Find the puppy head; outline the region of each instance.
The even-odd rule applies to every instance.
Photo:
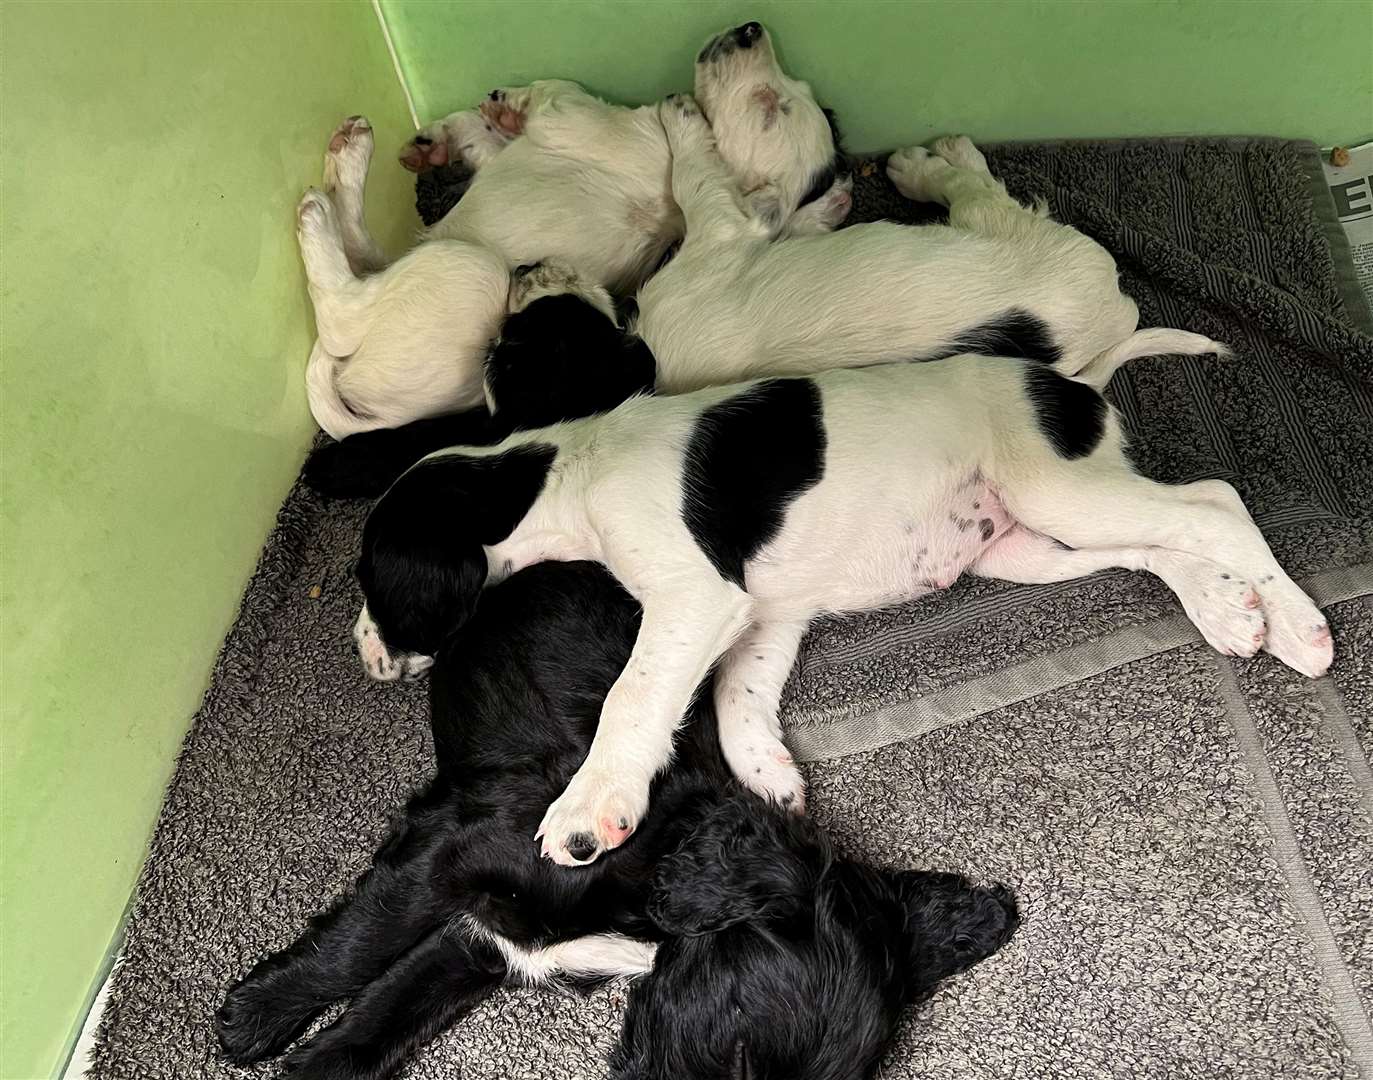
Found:
[[[541,265],[524,274],[526,280],[537,275],[542,279],[506,319],[485,363],[485,387],[488,409],[512,430],[536,428],[612,409],[634,395],[652,392],[656,374],[655,358],[641,339],[618,326],[608,297],[590,296],[583,290],[556,291]]]
[[[555,447],[528,443],[494,455],[474,456],[445,452],[426,458],[399,478],[373,508],[364,526],[361,553],[356,571],[365,599],[364,614],[387,651],[433,656],[442,642],[468,620],[489,577],[486,548],[508,537],[535,502],[556,456]]]
[[[734,175],[753,214],[777,235],[798,209],[824,199],[826,210],[811,213],[802,224],[801,232],[827,231],[842,221],[851,206],[851,184],[831,114],[816,103],[808,85],[788,77],[778,64],[769,34],[759,23],[751,22],[723,32],[710,40],[696,58],[695,97],[712,126],[720,155]]]
[[[891,1037],[902,1007],[939,980],[995,952],[1010,936],[1019,921],[1012,896],[1005,888],[981,889],[954,875],[879,871],[835,857],[818,827],[740,794],[712,813],[689,840],[660,867],[648,913],[669,938],[659,949],[653,972],[633,988],[620,1043],[611,1059],[615,1080],[787,1077],[791,1080],[849,1080],[870,1075]]]
[[[614,323],[615,317],[614,303],[609,293],[603,286],[584,279],[570,266],[551,259],[535,263],[522,265],[512,270],[507,309],[509,314],[516,314],[543,297],[563,294],[576,296]]]

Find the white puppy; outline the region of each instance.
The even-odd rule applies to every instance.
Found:
[[[629,662],[608,695],[588,758],[543,820],[544,852],[561,863],[585,862],[625,841],[645,811],[652,778],[670,759],[673,732],[704,675],[719,661],[715,695],[724,754],[741,782],[784,803],[799,806],[803,783],[779,736],[778,701],[804,630],[817,613],[871,609],[947,587],[964,571],[1021,582],[1055,582],[1114,566],[1152,571],[1170,586],[1205,639],[1223,653],[1249,656],[1261,647],[1308,677],[1323,674],[1333,659],[1331,634],[1319,611],[1278,565],[1233,488],[1217,480],[1167,487],[1137,475],[1124,456],[1118,418],[1095,389],[1033,360],[965,355],[922,364],[895,364],[631,400],[608,414],[513,435],[497,447],[440,450],[404,474],[377,504],[365,525],[358,574],[367,601],[357,627],[359,643],[383,660],[384,678],[417,668],[438,644],[468,617],[486,584],[539,561],[588,559],[603,563],[643,605],[643,623]]]
[[[335,438],[477,404],[481,399],[481,363],[506,307],[497,302],[507,271],[524,264],[555,262],[574,267],[591,297],[633,293],[683,236],[683,218],[673,199],[670,150],[657,105],[633,109],[608,105],[565,80],[497,91],[478,109],[454,114],[419,133],[401,156],[412,168],[461,160],[476,173],[460,202],[426,234],[422,244],[392,266],[366,229],[362,199],[372,148],[371,128],[361,116],[346,121],[332,135],[325,163],[324,192],[306,192],[299,209],[299,237],[320,336],[306,372],[311,410],[323,429]],[[779,67],[768,34],[752,22],[711,39],[695,64],[697,88],[709,103],[735,191],[743,187],[757,212],[797,233],[833,228],[848,213],[850,180],[835,173],[836,147],[830,123],[805,84],[791,79]]]
[[[806,373],[833,367],[930,358],[962,351],[1013,353],[1047,360],[1065,374],[1076,374],[1094,363],[1108,373],[1129,357],[1166,352],[1194,354],[1224,350],[1208,338],[1178,330],[1136,332],[1138,306],[1120,291],[1112,255],[1084,234],[1018,204],[991,175],[983,156],[966,137],[938,139],[933,152],[917,147],[892,154],[887,173],[902,195],[948,206],[949,226],[910,227],[888,222],[855,225],[836,233],[772,243],[766,228],[739,208],[709,127],[689,98],[665,101],[662,115],[673,146],[673,189],[687,220],[687,239],[674,259],[639,292],[636,332],[648,344],[657,362],[659,390],[669,394],[763,374]]]

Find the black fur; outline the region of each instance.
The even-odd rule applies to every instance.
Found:
[[[1107,409],[1105,401],[1095,389],[1059,374],[1050,368],[1031,365],[1024,369],[1026,391],[1034,407],[1039,427],[1059,455],[1068,459],[1077,459],[1088,455],[1098,446],[1104,433]]]
[[[653,392],[657,366],[650,350],[636,335],[628,334],[587,301],[573,294],[541,297],[504,321],[500,338],[486,361],[486,384],[496,407],[495,415],[515,430],[534,429],[562,421],[604,412],[635,395]]]
[[[583,564],[540,564],[495,587],[467,629],[450,640],[433,667],[430,704],[438,774],[416,797],[353,891],[316,919],[291,946],[261,961],[230,990],[216,1018],[220,1044],[231,1061],[246,1062],[283,1053],[334,1002],[351,999],[339,1018],[291,1051],[285,1062],[299,1080],[374,1080],[395,1075],[410,1055],[514,976],[496,950],[468,933],[467,918],[529,948],[609,930],[663,944],[653,973],[636,983],[614,1065],[616,1078],[703,1080],[732,1075],[717,1064],[742,1060],[747,1077],[832,1080],[870,1075],[904,1005],[937,980],[997,950],[1019,920],[1009,892],[975,887],[954,875],[878,870],[840,858],[814,824],[785,814],[735,785],[720,752],[710,693],[700,695],[678,739],[675,766],[655,780],[649,813],[626,843],[585,868],[563,868],[541,858],[533,835],[548,803],[561,792],[587,753],[605,694],[625,664],[638,629],[639,609],[603,569]]]
[[[836,114],[833,109],[823,108],[822,112],[829,126],[835,151],[833,158],[827,165],[813,174],[810,185],[798,204],[798,209],[805,206],[826,194],[837,180],[848,177],[852,171],[851,162],[842,145],[842,136]]]
[[[418,420],[394,429],[378,429],[349,436],[338,442],[329,442],[314,449],[306,460],[302,478],[316,491],[334,498],[377,498],[409,467],[431,452],[451,446],[486,446],[498,443],[511,433],[504,417],[494,418],[484,406],[462,412]]]
[[[338,498],[377,498],[407,469],[429,453],[454,446],[496,445],[515,430],[529,430],[606,411],[635,395],[652,392],[657,370],[654,357],[642,340],[624,330],[579,296],[560,295],[540,298],[507,319],[486,361],[486,378],[496,410],[493,416],[485,407],[413,422],[398,428],[365,432],[316,448],[305,462],[304,479],[319,493]]]
[[[692,535],[722,576],[743,587],[745,563],[779,531],[789,504],[823,477],[826,442],[820,393],[812,380],[803,378],[765,380],[706,410],[697,420],[685,457],[682,515]]]
[[[425,461],[405,473],[376,505],[365,522],[357,574],[372,617],[386,645],[393,650],[434,655],[443,641],[471,617],[488,576],[488,561],[482,545],[492,546],[508,536],[537,499],[558,451],[547,444],[529,444],[487,456],[447,455]]]
[[[1047,325],[1035,315],[1020,309],[1012,309],[983,324],[959,332],[949,345],[932,356],[921,358],[927,360],[940,359],[965,353],[1026,359],[1051,365],[1061,360],[1061,349],[1054,341]]]

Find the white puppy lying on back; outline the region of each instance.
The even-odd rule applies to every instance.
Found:
[[[1102,246],[1076,230],[1018,204],[990,174],[984,157],[966,137],[939,139],[931,152],[917,146],[891,155],[886,172],[899,191],[913,200],[938,202],[949,208],[949,226],[905,226],[889,222],[858,224],[837,232],[772,243],[767,226],[740,206],[708,125],[691,99],[680,97],[664,103],[663,118],[673,149],[673,191],[686,217],[687,238],[674,259],[639,292],[637,324],[630,328],[648,344],[658,364],[658,390],[673,393],[764,374],[806,373],[834,367],[934,358],[962,351],[1031,356],[1072,375],[1094,363],[1107,372],[1134,355],[1221,352],[1224,347],[1201,335],[1166,329],[1137,332],[1138,307],[1119,290],[1115,260]]]
[[[683,236],[683,219],[672,197],[671,154],[656,105],[633,109],[608,105],[568,81],[548,81],[495,92],[481,109],[456,113],[418,134],[401,157],[413,167],[460,160],[476,172],[462,199],[409,254],[391,265],[368,233],[363,216],[364,187],[372,149],[371,128],[358,116],[336,129],[326,157],[324,191],[307,191],[298,209],[298,234],[316,315],[318,339],[306,373],[311,410],[322,428],[335,438],[480,403],[484,351],[506,311],[507,272],[517,266],[549,260],[573,265],[595,303],[610,305],[606,290],[630,295]],[[836,174],[837,150],[830,122],[805,85],[788,77],[778,64],[767,33],[751,22],[711,39],[695,64],[697,91],[718,105],[712,116],[733,184],[791,232],[831,229],[849,210],[849,179]]]
[[[1136,475],[1123,453],[1119,420],[1094,388],[1032,360],[960,355],[924,364],[895,364],[631,400],[608,414],[513,435],[497,447],[443,449],[406,472],[376,505],[365,525],[358,574],[367,601],[354,632],[368,671],[384,677],[422,668],[443,639],[468,617],[486,584],[539,561],[588,559],[602,562],[643,605],[643,622],[630,660],[607,697],[588,759],[543,820],[544,852],[560,863],[582,863],[625,841],[645,811],[652,778],[670,759],[673,732],[704,675],[719,661],[715,693],[724,753],[741,782],[786,804],[799,804],[803,783],[779,735],[778,701],[806,626],[817,614],[880,607],[949,586],[963,571],[1020,582],[1061,581],[1110,567],[1150,570],[1169,585],[1204,638],[1223,653],[1248,656],[1262,648],[1309,677],[1324,674],[1333,657],[1330,632],[1319,611],[1278,565],[1233,488],[1217,480],[1168,487]]]

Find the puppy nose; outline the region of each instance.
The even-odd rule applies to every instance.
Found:
[[[737,28],[734,32],[735,43],[744,48],[749,48],[763,35],[763,27],[758,22],[749,22]]]

